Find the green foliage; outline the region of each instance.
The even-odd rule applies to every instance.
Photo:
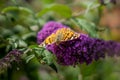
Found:
[[[0,12],[3,14],[8,13],[6,12],[16,11],[20,11],[26,13],[31,13],[33,12],[29,9],[24,7],[19,7],[15,6],[17,7],[13,6],[10,6],[5,8]]]
[[[49,4],[54,2],[56,0],[42,0],[42,2],[46,3],[44,4]]]
[[[74,23],[74,24],[78,26],[83,30],[87,32],[91,37],[98,37],[97,30],[97,26],[93,23],[84,19],[74,18],[72,19],[71,19]]]
[[[54,4],[52,5],[51,5],[44,9],[40,11],[37,15],[37,17],[40,17],[47,13],[51,11],[58,14],[62,17],[66,18],[70,18],[72,15],[70,8],[68,6],[60,4]]]
[[[36,56],[33,54],[30,55],[25,58],[26,59],[26,63],[27,63]]]

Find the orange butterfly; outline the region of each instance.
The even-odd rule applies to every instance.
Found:
[[[44,40],[42,44],[39,45],[41,46],[45,46],[49,44],[55,43],[58,44],[63,41],[71,40],[79,37],[80,34],[79,34],[75,32],[69,28],[62,28],[58,30],[54,33],[53,33]]]

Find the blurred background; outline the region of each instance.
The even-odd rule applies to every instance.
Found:
[[[13,49],[23,49],[30,46],[31,45],[37,44],[36,39],[37,32],[41,29],[44,24],[49,21],[57,21],[69,26],[71,28],[77,32],[82,33],[88,34],[92,37],[99,38],[106,40],[112,40],[118,42],[120,42],[120,0],[0,0],[0,60],[1,60]],[[29,59],[34,56],[29,55],[31,56],[28,57],[23,59],[23,63],[10,62],[11,64],[9,67],[5,66],[6,67],[0,69],[0,80],[120,80],[120,58],[116,56],[112,57],[107,57],[104,59],[92,62],[93,63],[88,65],[84,64],[80,64],[76,66],[67,66],[59,65],[54,59],[54,65],[50,65],[41,63],[35,58]],[[28,55],[30,54],[32,53],[28,53]],[[7,61],[3,61],[6,62],[5,65]]]

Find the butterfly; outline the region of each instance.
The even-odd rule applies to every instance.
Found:
[[[70,40],[75,39],[79,37],[79,34],[75,32],[69,28],[63,28],[59,29],[55,32],[53,33],[44,40],[43,43],[40,44],[40,46],[44,46],[54,43],[59,44],[60,42]]]

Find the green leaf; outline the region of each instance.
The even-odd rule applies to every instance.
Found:
[[[35,36],[36,36],[36,33],[34,32],[30,32],[32,33],[27,33],[22,36],[23,39],[25,40],[30,37]]]
[[[92,37],[98,37],[97,30],[97,26],[92,22],[88,21],[84,19],[74,18],[72,18],[71,21],[75,23],[73,24],[75,24],[81,28],[81,29],[85,31]]]
[[[50,67],[57,72],[58,72],[56,65],[53,63],[52,63],[48,65],[50,66]]]
[[[40,11],[37,15],[37,17],[40,17],[47,13],[51,11],[56,13],[62,16],[62,17],[69,18],[70,18],[72,14],[71,10],[68,6],[60,4],[55,4],[53,5],[52,5]]]
[[[24,41],[19,39],[18,42],[19,47],[27,47],[28,44]]]
[[[48,63],[46,64],[50,64],[53,63],[53,57],[52,53],[47,50],[44,50],[45,57],[42,59],[44,60]]]
[[[11,6],[5,8],[0,12],[4,14],[5,13],[12,11],[19,10],[23,12],[29,13],[33,13],[32,12],[30,9],[23,7]]]
[[[29,8],[21,7],[14,6],[11,6],[4,8],[1,12],[3,15],[4,13],[7,18],[7,22],[6,27],[9,26],[15,26],[19,24],[23,25],[24,26],[30,26],[32,24],[37,23],[35,21],[31,21],[33,19],[34,20],[33,17],[33,13]]]
[[[19,46],[17,45],[19,44],[15,43],[13,44],[14,48],[17,48]]]
[[[36,44],[34,45],[30,45],[29,48],[33,49],[38,48],[38,45]]]
[[[36,56],[33,54],[31,55],[30,55],[25,58],[26,62],[27,63]]]

